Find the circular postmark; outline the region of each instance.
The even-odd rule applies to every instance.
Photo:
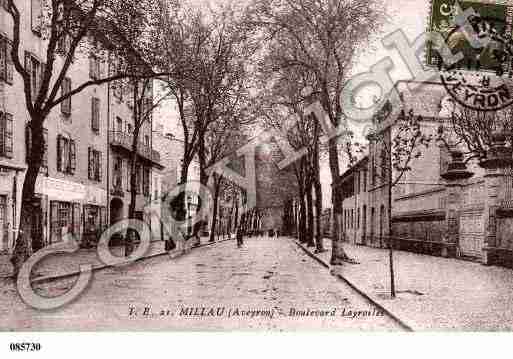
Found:
[[[439,65],[441,82],[451,97],[460,105],[478,111],[497,111],[505,108],[513,104],[513,80],[503,75],[511,71],[512,50],[511,29],[503,20],[489,17],[474,16],[469,19],[467,28],[459,27],[454,27],[445,38],[445,42],[453,54],[461,53],[464,57],[456,63],[449,65],[444,64],[441,56]]]

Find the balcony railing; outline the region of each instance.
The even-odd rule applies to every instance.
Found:
[[[133,150],[132,149],[133,134],[122,131],[110,131],[110,144],[114,146],[119,146],[129,151]],[[137,148],[138,154],[146,159],[156,163],[160,163],[160,156],[159,152],[153,149],[148,145],[141,141],[138,141]]]

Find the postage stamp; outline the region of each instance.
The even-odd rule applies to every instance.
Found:
[[[513,103],[511,87],[512,61],[512,40],[511,42],[513,7],[509,2],[433,0],[431,6],[431,12],[429,22],[429,31],[441,33],[451,53],[460,53],[464,56],[458,62],[451,64],[446,64],[432,45],[428,45],[427,52],[427,65],[436,66],[440,71],[440,79],[447,91],[458,104],[474,110],[483,111],[495,111],[505,108]],[[468,20],[463,23],[461,19]]]

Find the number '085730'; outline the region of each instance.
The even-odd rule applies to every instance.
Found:
[[[27,352],[38,351],[42,348],[40,343],[34,343],[26,342],[24,343],[10,343],[10,349],[11,351],[22,352]]]

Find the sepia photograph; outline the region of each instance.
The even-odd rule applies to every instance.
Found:
[[[0,333],[81,332],[266,332],[393,333],[416,332],[511,332],[513,325],[513,1],[491,0],[0,0]],[[7,340],[7,353],[44,351],[44,341]]]

